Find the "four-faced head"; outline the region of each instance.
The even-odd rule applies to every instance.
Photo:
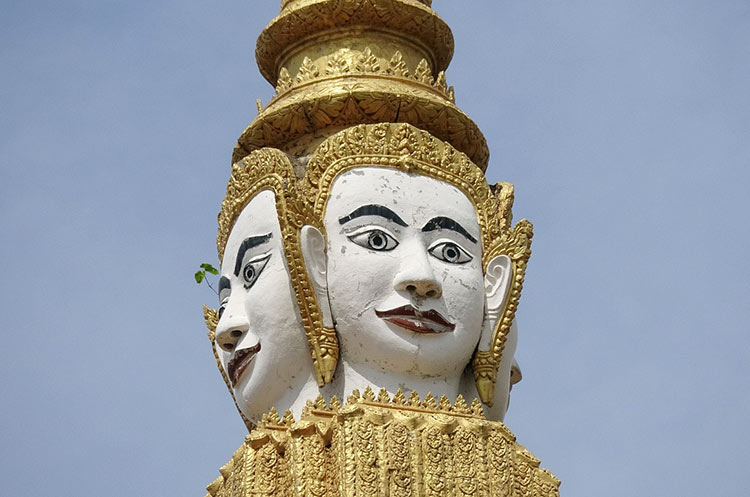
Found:
[[[356,368],[375,370],[405,378],[453,378],[457,381],[474,354],[473,368],[480,396],[489,406],[493,396],[482,395],[480,377],[504,381],[500,358],[513,316],[505,311],[512,302],[514,267],[509,257],[499,253],[497,242],[509,227],[509,205],[495,195],[476,166],[448,145],[408,125],[383,124],[350,128],[325,141],[312,157],[299,198],[291,166],[283,153],[268,148],[255,152],[234,167],[220,215],[219,251],[221,255],[220,312],[214,343],[220,365],[241,411],[253,422],[272,406],[284,408],[299,394],[299,379],[309,376],[311,351],[318,385],[331,380],[338,354],[338,344],[332,330],[334,319],[346,363]],[[288,202],[307,201],[306,219],[314,225],[298,229],[289,222]],[[303,269],[302,252],[309,267]],[[379,154],[367,153],[369,146]]]

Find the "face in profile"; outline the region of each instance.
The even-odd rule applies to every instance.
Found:
[[[229,379],[238,404],[243,413],[253,422],[273,407],[282,406],[298,394],[296,385],[311,374],[311,362],[309,350],[302,327],[282,243],[282,235],[273,191],[266,190],[257,194],[240,213],[229,235],[221,264],[219,321],[216,331],[216,345],[221,364]]]
[[[484,314],[484,293],[480,231],[474,206],[462,192],[450,184],[425,176],[372,166],[353,169],[342,174],[333,182],[323,221],[327,237],[327,284],[331,309],[341,344],[343,359],[354,369],[362,368],[423,377],[458,377],[469,362],[480,336]]]

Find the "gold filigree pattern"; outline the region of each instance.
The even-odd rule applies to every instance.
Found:
[[[233,153],[233,161],[237,162],[252,151],[265,147],[288,149],[293,148],[295,141],[317,134],[360,124],[399,122],[408,123],[424,130],[442,140],[448,141],[468,156],[484,171],[490,158],[486,140],[476,124],[455,105],[452,87],[443,91],[441,76],[434,86],[429,72],[423,72],[421,81],[408,77],[389,75],[387,71],[409,70],[399,66],[391,68],[390,63],[385,73],[376,75],[343,73],[338,76],[329,76],[307,79],[312,69],[306,68],[305,75],[293,78],[287,73],[282,73],[277,90],[281,93],[270,102],[241,135]],[[323,68],[323,74],[332,68]],[[311,153],[316,143],[306,153]]]
[[[207,487],[210,497],[277,495],[322,497],[345,496],[474,496],[559,497],[559,480],[539,466],[539,460],[518,443],[503,423],[487,421],[481,413],[464,412],[464,406],[449,405],[441,409],[423,407],[417,397],[418,406],[405,406],[382,400],[367,400],[355,392],[347,405],[327,405],[316,400],[297,423],[279,422],[278,415],[266,417],[233,455],[232,460],[220,470],[221,476]]]
[[[491,406],[493,402],[495,383],[507,335],[510,330],[520,300],[526,268],[531,254],[531,242],[533,235],[533,226],[528,220],[522,220],[511,230],[503,231],[499,237],[493,240],[487,250],[488,261],[498,255],[505,255],[510,258],[512,266],[511,284],[504,302],[501,313],[495,324],[489,350],[477,350],[472,363],[472,367],[477,387],[480,397],[484,403]],[[509,216],[506,223],[510,224]]]
[[[440,71],[437,79],[433,78],[431,69],[426,59],[421,59],[411,76],[407,65],[398,49],[386,64],[381,65],[381,60],[375,56],[369,47],[365,47],[364,51],[352,58],[348,58],[342,52],[336,52],[329,60],[320,59],[324,67],[320,67],[309,58],[305,56],[295,78],[291,78],[287,68],[281,69],[277,83],[275,100],[283,99],[287,91],[300,88],[313,81],[325,82],[334,87],[336,78],[357,76],[362,83],[367,78],[371,78],[422,85],[428,89],[435,90],[437,95],[455,103],[454,97],[449,91],[446,79],[445,71]]]
[[[217,250],[222,261],[227,240],[237,218],[244,208],[257,193],[266,189],[274,192],[279,222],[282,233],[282,242],[303,325],[311,352],[315,374],[320,386],[332,381],[338,358],[338,343],[334,330],[325,327],[312,285],[306,270],[299,240],[300,229],[305,221],[296,190],[297,181],[290,161],[283,152],[273,149],[263,149],[254,152],[233,165],[225,196],[218,218]]]

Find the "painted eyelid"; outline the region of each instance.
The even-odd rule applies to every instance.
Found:
[[[255,263],[263,261],[265,259],[270,258],[271,254],[271,251],[269,251],[254,257],[245,262],[242,267],[244,268],[247,264]]]
[[[452,239],[444,238],[440,238],[442,239],[437,240],[431,244],[428,248],[428,250],[432,250],[444,244],[449,243],[455,245],[469,256],[474,257],[469,250],[468,250],[460,243]]]
[[[367,225],[358,228],[352,231],[347,232],[343,233],[349,238],[374,231],[380,231],[390,236],[395,240],[397,240],[396,236],[389,230],[378,225]]]
[[[267,264],[268,260],[271,256],[271,251],[265,253],[255,257],[247,261],[242,267],[243,274],[247,266],[254,265],[260,265],[252,281],[250,282],[246,280],[243,283],[243,287],[247,290],[253,287],[262,273],[265,268]]]
[[[464,264],[469,262],[474,259],[475,256],[473,255],[460,244],[452,240],[446,239],[439,240],[428,247],[427,251],[432,255],[440,260],[444,260],[440,257],[437,256],[432,252],[444,245],[449,244],[456,246],[462,256],[469,259],[461,262],[456,263],[448,261],[444,261],[453,264]]]

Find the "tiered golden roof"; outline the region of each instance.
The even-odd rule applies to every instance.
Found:
[[[460,395],[453,405],[444,397],[437,399],[428,394],[422,401],[414,391],[407,397],[399,390],[392,399],[384,389],[377,395],[369,388],[361,395],[356,390],[343,407],[335,397],[327,406],[322,397],[308,404],[298,422],[287,412],[282,418],[273,410],[249,436],[227,464],[220,469],[221,476],[207,487],[210,497],[292,496],[341,497],[388,496],[472,496],[559,497],[559,480],[546,470],[539,467],[539,460],[516,442],[514,436],[502,423],[487,421],[477,400],[469,406]]]
[[[489,158],[487,143],[477,125],[455,105],[454,90],[447,84],[445,72],[453,53],[453,37],[447,24],[431,9],[429,0],[285,0],[279,15],[264,29],[257,42],[256,57],[261,73],[276,89],[276,94],[264,109],[259,103],[259,114],[241,136],[233,153],[233,163],[261,147],[275,147],[293,155],[307,156],[321,141],[335,132],[353,125],[386,122],[405,122],[427,131],[439,139],[449,142],[484,170]]]

